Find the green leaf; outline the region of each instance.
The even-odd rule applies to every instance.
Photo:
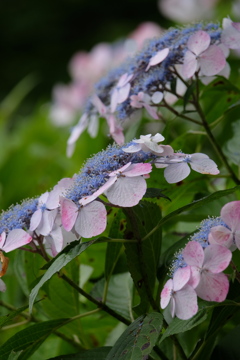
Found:
[[[207,319],[207,314],[206,310],[200,310],[195,316],[188,320],[181,320],[177,318],[174,318],[172,322],[171,322],[166,330],[162,336],[159,343],[160,343],[166,338],[172,335],[181,333],[190,330],[200,324]]]
[[[133,320],[130,311],[131,311],[132,303],[132,297],[133,283],[129,273],[123,273],[119,274],[112,275],[110,279],[108,288],[106,304],[112,309],[116,311],[116,312],[129,320]],[[104,291],[105,279],[101,279],[92,290],[91,295],[97,299],[101,299]]]
[[[197,82],[195,81],[193,81],[191,85],[187,88],[186,92],[185,92],[183,100],[184,100],[184,109],[185,109],[191,96],[195,90]]]
[[[31,313],[33,305],[33,304],[39,290],[45,282],[49,280],[53,275],[59,271],[65,266],[72,260],[79,255],[97,240],[92,240],[84,243],[74,242],[74,246],[69,249],[69,247],[67,252],[63,253],[55,259],[54,260],[46,272],[42,277],[38,284],[33,288],[30,294],[29,301],[29,310]]]
[[[24,311],[28,308],[28,305],[27,305],[25,306],[24,306],[4,316],[0,317],[0,329],[4,326],[12,321],[12,319],[13,319],[18,315]]]
[[[222,197],[227,196],[240,190],[240,185],[238,185],[233,188],[225,190],[221,190],[195,201],[180,208],[170,213],[161,219],[156,226],[150,233],[151,234],[158,230],[160,227],[173,218],[182,213],[186,211],[192,210],[209,203]]]
[[[161,197],[166,199],[170,201],[172,200],[167,196],[163,194],[161,189],[155,188],[147,188],[147,190],[144,196],[142,197],[145,198],[161,198]]]
[[[13,351],[12,350],[7,360],[17,360],[22,352],[22,350],[21,350],[17,352]]]
[[[27,359],[27,357],[34,353],[34,352],[50,334],[58,328],[67,323],[70,319],[59,319],[57,320],[53,320],[35,324],[17,333],[6,341],[0,348],[0,360],[6,360],[12,351],[19,352],[20,350],[24,350],[18,359]]]
[[[158,340],[159,335],[162,328],[163,319],[160,313],[155,312],[142,316],[137,319],[125,330],[111,350],[105,360],[119,359],[124,360],[135,360],[142,359],[149,355],[154,347]]]
[[[106,281],[110,277],[119,258],[121,251],[122,247],[122,243],[109,243],[107,244],[107,248],[105,262],[105,275]],[[123,233],[125,229],[126,221],[122,211],[118,211],[114,214],[114,218],[109,232],[109,237],[112,238],[118,239],[119,238],[123,238]]]
[[[235,86],[228,80],[223,77],[219,77],[203,89],[203,94],[202,92],[201,100],[203,103],[204,112],[208,122],[210,123],[217,119],[221,116],[234,104],[239,101],[240,89]]]
[[[161,230],[159,229],[145,241],[140,240],[155,227],[161,217],[161,211],[159,206],[151,202],[141,201],[138,205],[130,209],[123,209],[127,216],[128,226],[125,236],[128,239],[138,239],[138,243],[124,243],[128,266],[130,272],[137,290],[141,299],[140,305],[135,310],[138,314],[147,313],[150,303],[155,309],[159,307],[153,301],[155,283],[161,248]]]
[[[80,360],[105,360],[107,355],[108,355],[110,350],[111,350],[111,347],[105,346],[107,347],[100,347],[95,349],[85,350],[82,351],[74,354],[63,355],[48,359],[49,360],[69,360],[73,359]]]

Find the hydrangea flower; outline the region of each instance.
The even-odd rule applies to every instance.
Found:
[[[197,295],[193,287],[188,284],[191,275],[191,271],[189,266],[183,268],[179,268],[173,275],[173,279],[169,279],[165,285],[161,293],[161,308],[164,309],[169,305],[170,307],[170,312],[172,317],[176,316],[182,320],[186,320],[190,318],[196,314],[198,310],[197,299]]]
[[[231,251],[220,245],[209,245],[204,250],[198,242],[194,241],[190,241],[183,250],[182,254],[185,262],[190,266],[191,272],[191,276],[189,283],[195,290],[198,296],[204,300],[211,301],[221,302],[225,300],[229,289],[229,282],[227,276],[221,272],[226,269],[230,262],[232,257]]]
[[[211,41],[211,38],[207,32],[200,30],[195,33],[196,34],[191,35],[187,43],[188,50],[185,54],[184,59],[182,72],[185,77],[188,78],[192,77],[196,71],[200,68],[203,75],[210,76],[218,74],[225,66],[226,63],[224,54],[220,47],[216,45],[210,45]]]
[[[159,51],[153,56],[151,58],[149,61],[148,65],[145,71],[148,71],[150,67],[154,66],[160,63],[168,56],[169,52],[169,48],[164,48],[166,49],[163,49]]]
[[[210,233],[208,239],[211,244],[219,244],[232,249],[235,245],[240,250],[240,201],[235,201],[225,204],[221,210],[221,218],[227,226],[219,225],[211,228]]]
[[[136,95],[131,95],[130,98],[131,101],[130,104],[133,108],[145,108],[151,117],[152,116],[155,120],[159,119],[159,117],[157,114],[157,113],[154,108],[151,107],[150,103],[151,99],[149,95],[143,92],[140,92]]]
[[[228,18],[224,18],[223,21],[223,29],[221,37],[221,40],[224,45],[231,49],[239,49],[240,47],[240,23],[238,22],[234,22],[230,19]]]
[[[210,159],[206,154],[199,153],[191,154],[187,154],[189,155],[178,153],[173,154],[175,155],[164,158],[159,158],[155,161],[155,165],[157,168],[166,167],[164,171],[164,176],[168,183],[176,183],[186,178],[190,173],[190,167],[187,165],[190,165],[193,170],[200,173],[204,174],[208,174],[215,175],[219,174],[219,171],[214,161]]]
[[[151,134],[145,135],[141,135],[139,139],[132,140],[133,144],[125,148],[123,148],[123,151],[127,153],[133,153],[143,150],[141,151],[147,152],[151,151],[154,154],[159,155],[163,153],[164,153],[164,146],[160,145],[158,145],[158,143],[164,141],[165,139],[161,134],[157,133],[156,135],[152,136]]]

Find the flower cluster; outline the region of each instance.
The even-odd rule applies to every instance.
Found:
[[[104,195],[109,201],[108,205],[122,207],[131,207],[137,205],[144,195],[147,187],[146,180],[152,170],[152,163],[158,168],[165,167],[164,176],[169,183],[177,182],[188,176],[190,171],[188,164],[197,172],[215,175],[219,173],[216,164],[204,154],[190,154],[174,153],[172,146],[159,144],[165,139],[160,133],[153,136],[149,134],[141,137],[121,147],[114,145],[99,153],[87,161],[80,173],[71,178],[62,179],[50,192],[46,192],[38,198],[24,201],[22,204],[10,207],[8,211],[3,212],[0,218],[0,248],[4,253],[28,245],[35,249],[41,243],[52,256],[56,256],[68,242],[80,237],[89,238],[99,235],[105,230],[107,221],[106,202],[99,196]]]
[[[161,306],[164,310],[168,305],[172,317],[176,316],[182,319],[188,319],[195,315],[198,310],[197,301],[197,296],[203,300],[221,302],[225,300],[229,289],[229,283],[227,275],[223,273],[230,263],[232,256],[231,250],[240,249],[240,201],[233,201],[225,205],[221,210],[221,217],[209,219],[203,221],[198,232],[192,236],[185,248],[179,253],[173,263],[172,270],[172,279],[168,280],[163,289],[161,295]]]
[[[170,92],[170,84],[177,79],[179,81],[184,79],[186,84],[196,74],[206,82],[206,77],[211,77],[218,74],[229,76],[229,67],[226,61],[230,49],[240,49],[240,24],[233,22],[229,19],[224,19],[222,28],[217,24],[210,23],[206,25],[198,24],[187,28],[170,30],[161,37],[150,40],[144,48],[126,61],[120,66],[112,70],[96,84],[94,93],[89,99],[78,124],[74,127],[68,142],[68,156],[72,154],[75,142],[84,130],[92,127],[93,121],[96,127],[99,116],[106,118],[109,128],[110,134],[118,144],[123,144],[124,138],[120,122],[131,117],[135,111],[144,107],[153,119],[160,118],[156,107],[163,101],[168,99]]]

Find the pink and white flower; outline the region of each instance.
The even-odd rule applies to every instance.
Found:
[[[133,77],[133,74],[124,73],[120,78],[112,93],[111,98],[111,105],[110,103],[111,112],[114,113],[116,109],[117,105],[123,103],[127,98],[129,94],[130,90],[130,82]]]
[[[240,201],[235,201],[225,204],[221,210],[221,219],[226,223],[227,227],[220,225],[211,228],[208,240],[211,244],[217,244],[222,245],[233,250],[236,245],[239,250],[240,248]]]
[[[209,301],[221,302],[225,300],[229,289],[229,282],[227,276],[221,272],[226,269],[230,262],[232,257],[231,251],[220,245],[210,245],[203,250],[203,249],[199,243],[195,241],[190,241],[186,246],[182,253],[184,260],[191,269],[191,276],[189,283],[195,290],[198,296],[203,299]]]
[[[145,92],[140,92],[136,95],[131,95],[130,98],[131,100],[130,105],[135,108],[139,108],[139,109],[144,107],[146,109],[150,116],[157,120],[159,117],[156,112],[154,108],[150,105],[151,101],[151,99],[149,95],[144,93]]]
[[[176,316],[182,320],[186,320],[190,318],[196,314],[198,310],[197,299],[197,295],[193,287],[188,284],[191,275],[191,271],[189,266],[183,268],[179,268],[173,275],[173,279],[169,279],[165,285],[161,293],[161,308],[165,309],[169,304],[170,308],[170,312],[172,317]]]
[[[239,49],[240,47],[240,22],[234,22],[230,19],[228,18],[224,18],[223,21],[223,29],[221,37],[221,40],[224,45],[231,49]]]
[[[85,238],[90,238],[96,236],[100,234],[105,230],[106,226],[106,219],[107,215],[105,207],[101,202],[97,201],[92,201],[94,197],[90,198],[85,197],[83,201],[79,200],[80,207],[77,206],[72,200],[62,197],[60,201],[61,201],[61,211],[62,225],[66,231],[70,231],[74,228],[75,231],[81,236]]]
[[[161,168],[166,167],[164,171],[164,177],[168,183],[176,183],[183,180],[190,174],[190,169],[189,164],[193,170],[200,173],[204,174],[208,174],[215,175],[219,174],[219,171],[215,162],[209,158],[206,154],[198,153],[193,154],[189,155],[178,153],[176,153],[171,156],[164,158],[159,157],[155,165],[157,168]]]
[[[150,152],[157,155],[165,153],[166,147],[165,145],[158,145],[158,143],[164,141],[165,139],[161,134],[157,133],[157,134],[153,136],[150,134],[146,135],[142,135],[141,134],[140,139],[136,139],[131,142],[135,143],[126,148],[123,148],[123,151],[129,153],[134,153],[139,151]],[[172,153],[173,155],[173,151],[172,149]]]
[[[202,75],[210,76],[218,74],[225,66],[226,62],[224,54],[222,50],[219,46],[215,45],[210,45],[211,39],[210,35],[206,31],[199,30],[188,39],[187,46],[189,50],[185,53],[182,71],[183,75],[187,78],[192,77],[196,71],[201,70]]]

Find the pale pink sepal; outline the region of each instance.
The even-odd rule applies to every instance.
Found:
[[[62,224],[65,230],[67,231],[71,231],[76,221],[78,214],[78,208],[77,206],[72,200],[62,197],[60,198],[61,212],[61,216]]]
[[[214,274],[210,272],[209,273],[203,272],[201,278],[201,280],[199,284],[196,288],[195,290],[197,294],[200,298],[204,300],[211,301],[221,302],[225,300],[229,289],[229,282],[227,277],[225,274],[221,273]]]
[[[219,273],[226,269],[231,261],[232,255],[231,251],[225,247],[220,245],[214,244],[215,245],[210,245],[204,249],[204,267],[206,268],[214,274]]]
[[[147,188],[145,179],[141,176],[131,177],[124,177],[120,176],[117,180],[105,193],[108,199],[112,204],[125,207],[131,207],[137,205],[142,198],[145,193]]]
[[[4,245],[6,238],[6,234],[7,233],[3,232],[2,233],[0,236],[0,249],[2,249]]]
[[[190,174],[190,169],[187,163],[185,162],[181,162],[183,163],[172,164],[168,165],[165,169],[164,172],[164,176],[167,182],[171,184],[172,183],[176,183],[183,180],[184,179]]]
[[[8,233],[5,243],[2,249],[3,251],[8,252],[9,252],[16,249],[28,244],[29,243],[32,241],[32,237],[25,231],[21,229],[15,229],[11,231]]]
[[[184,260],[188,265],[193,266],[202,267],[202,266],[204,259],[204,253],[203,249],[199,243],[195,241],[191,241],[187,243],[187,244],[182,252],[182,253]]]
[[[113,185],[116,181],[117,180],[116,177],[110,177],[105,184],[101,186],[98,190],[91,195],[87,196],[84,197],[79,200],[79,204],[84,206],[93,201],[98,197],[104,193],[107,189]]]
[[[188,49],[192,51],[195,55],[198,55],[205,51],[209,46],[210,44],[211,39],[209,34],[207,32],[200,30],[194,34],[190,36],[188,41],[187,44]]]
[[[177,291],[184,287],[188,282],[190,278],[191,272],[190,268],[191,267],[187,266],[183,268],[179,268],[175,273],[173,277],[173,283],[174,291]]]
[[[169,279],[164,286],[163,290],[162,291],[160,296],[161,298],[160,305],[162,309],[165,309],[169,303],[171,298],[173,287],[173,280],[171,279]]]
[[[37,226],[37,230],[40,234],[45,236],[49,234],[51,231],[53,227],[55,219],[57,215],[57,209],[53,209],[55,210],[44,210],[42,214],[42,218],[40,223],[38,227]]]
[[[201,73],[206,76],[212,76],[217,74],[221,72],[224,68],[226,64],[226,61],[225,56],[221,48],[216,45],[211,45],[199,58],[199,66],[200,64]]]
[[[153,56],[151,58],[145,71],[148,71],[151,66],[154,66],[160,63],[168,56],[169,52],[169,48],[164,48],[166,49],[163,49],[159,51]]]
[[[107,213],[104,205],[98,201],[94,201],[81,208],[80,209],[75,225],[75,229],[79,235],[85,238],[90,238],[94,236],[96,236],[100,234],[105,230],[106,226]]]
[[[175,297],[175,313],[178,318],[184,320],[190,319],[192,317],[196,314],[198,310],[197,299],[197,295],[195,291],[191,286],[187,284],[180,290],[176,292]]]
[[[191,155],[191,159],[190,164],[193,170],[200,173],[205,174],[215,175],[219,174],[219,171],[215,162],[209,158],[206,154],[198,153],[196,153]]]
[[[67,142],[67,156],[70,157],[71,157],[74,151],[76,141],[87,127],[88,123],[88,114],[84,113],[80,119],[78,124],[74,127],[69,138]]]
[[[228,248],[230,248],[233,244],[233,235],[231,231],[232,230],[230,230],[224,226],[220,225],[214,227],[212,227],[208,236],[208,240],[210,244],[216,244],[224,246]]]
[[[32,231],[33,231],[38,227],[40,223],[42,218],[42,213],[44,212],[40,209],[39,209],[35,211],[32,216],[30,220],[30,226],[29,230]]]

